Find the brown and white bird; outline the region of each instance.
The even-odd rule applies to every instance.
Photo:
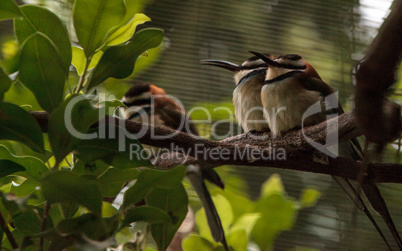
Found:
[[[176,101],[169,97],[163,89],[151,84],[142,83],[135,85],[127,91],[121,101],[127,106],[122,112],[125,119],[151,124],[157,126],[165,126],[177,130],[195,135],[198,135],[198,131],[191,119],[180,105]],[[213,183],[222,189],[224,188],[224,183],[214,169],[206,166],[194,165],[188,165],[186,175],[203,204],[212,236],[216,242],[221,242],[225,249],[228,250],[223,228],[217,211],[210,194],[204,182],[205,179]]]
[[[263,110],[261,100],[261,89],[263,85],[267,68],[267,64],[257,56],[252,56],[240,65],[225,61],[217,60],[202,60],[201,63],[207,65],[217,66],[232,71],[234,74],[234,79],[236,86],[233,92],[233,103],[235,110],[235,116],[238,122],[242,127],[245,132],[253,131],[260,131],[268,129],[268,124],[263,115]],[[265,54],[268,58],[273,58],[273,56],[269,54]]]
[[[264,115],[273,134],[278,135],[291,129],[317,124],[325,120],[329,110],[313,114],[307,117],[304,115],[307,109],[318,102],[322,108],[326,106],[325,97],[335,93],[333,89],[323,81],[313,67],[307,63],[301,56],[293,54],[281,56],[274,59],[263,54],[255,52],[250,52],[263,60],[268,66],[265,76],[265,80],[261,92],[261,100],[264,111]],[[362,183],[362,189],[372,207],[383,219],[390,230],[400,249],[402,250],[402,242],[388,210],[384,199],[375,183],[367,182]],[[347,179],[333,176],[335,180],[359,209],[365,213],[374,225],[385,242],[389,249],[392,249],[356,190]],[[346,142],[339,143],[340,156],[361,160],[361,149],[357,139]],[[331,109],[330,112],[339,114],[343,113],[342,108],[336,100],[337,109]]]

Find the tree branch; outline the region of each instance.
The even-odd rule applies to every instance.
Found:
[[[355,100],[355,113],[358,124],[361,128],[363,133],[369,141],[383,145],[398,137],[402,128],[401,119],[400,106],[397,104],[386,99],[387,90],[394,82],[396,69],[401,59],[402,51],[402,0],[395,0],[392,10],[389,16],[383,24],[377,36],[370,46],[365,58],[360,64],[356,76],[357,82]]]
[[[185,133],[176,131],[166,127],[152,125],[109,117],[99,122],[98,125],[107,124],[124,125],[128,132],[135,134],[147,128],[145,135],[138,139],[141,143],[157,147],[171,149],[176,146],[181,151],[165,156],[160,156],[153,161],[158,168],[169,168],[181,164],[188,164],[198,162],[206,163],[214,167],[222,165],[236,165],[270,167],[333,175],[347,178],[355,181],[362,164],[363,163],[343,158],[331,158],[314,150],[306,138],[309,138],[315,142],[329,145],[337,143],[337,138],[341,142],[357,137],[362,134],[355,125],[355,120],[351,111],[337,117],[313,126],[298,130],[292,130],[279,137],[272,137],[269,133],[258,135],[243,134],[227,138],[220,141],[213,141]],[[369,180],[375,182],[387,182],[402,183],[402,165],[386,163],[373,163],[368,167]],[[43,132],[47,132],[48,115],[44,112],[31,112],[42,128]],[[159,139],[151,135],[160,136],[172,135],[163,139]]]

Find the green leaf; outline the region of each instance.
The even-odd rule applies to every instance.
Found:
[[[8,160],[0,159],[0,178],[4,177],[11,174],[21,171],[25,171],[25,168],[22,166],[12,161]]]
[[[37,6],[31,5],[24,5],[20,7],[24,17],[23,19],[15,20],[15,33],[20,44],[23,44],[26,39],[33,34],[37,32],[40,32],[44,34],[51,40],[53,45],[56,49],[62,63],[62,68],[66,77],[67,77],[72,58],[71,45],[66,27],[62,23],[60,19],[52,12],[45,8]],[[50,70],[49,68],[46,69]]]
[[[188,197],[183,185],[181,185],[174,189],[155,189],[146,197],[146,201],[147,205],[153,206],[159,208],[163,210],[171,217],[172,221],[171,223],[159,223],[151,224],[151,232],[153,237],[159,248],[159,249],[164,250],[168,247],[175,234],[185,218],[188,211]]]
[[[262,250],[269,250],[272,246],[276,237],[283,231],[289,230],[293,227],[297,213],[295,202],[284,197],[284,195],[276,193],[274,193],[259,199],[261,200],[257,201],[255,211],[261,214],[261,216],[257,221],[252,231],[252,237]]]
[[[137,207],[127,210],[124,220],[122,224],[122,227],[127,227],[133,222],[139,221],[143,221],[151,224],[156,223],[165,223],[171,222],[171,219],[169,215],[164,211],[158,208],[150,206],[139,206],[141,207]]]
[[[227,237],[227,241],[228,245],[234,247],[236,251],[237,250],[247,250],[248,241],[248,237],[246,231],[243,229],[239,229],[235,231],[232,231]]]
[[[233,225],[230,229],[230,232],[233,232],[241,229],[246,231],[247,236],[250,235],[251,232],[254,227],[254,226],[257,221],[261,216],[261,214],[259,213],[252,213],[248,214],[245,214],[240,217]]]
[[[14,162],[24,167],[27,170],[16,173],[16,175],[18,175],[26,178],[35,180],[38,185],[41,180],[42,180],[42,176],[47,173],[49,172],[49,170],[43,162],[39,159],[34,157],[28,156],[19,157],[12,154],[9,151],[5,146],[1,145],[0,146],[0,159],[13,161]]]
[[[225,233],[228,233],[230,225],[233,223],[233,215],[232,208],[228,200],[223,196],[219,194],[216,195],[212,197],[212,198],[221,220],[222,226],[224,230]],[[212,238],[210,229],[206,217],[204,208],[203,208],[198,211],[197,212],[195,216],[197,227],[199,230],[199,235],[213,242],[213,238]]]
[[[124,209],[140,201],[148,194],[154,189],[160,188],[163,189],[173,189],[177,187],[182,185],[181,182],[184,176],[186,168],[183,166],[179,166],[170,170],[157,170],[147,169],[141,172],[136,183],[125,192],[122,207]]]
[[[138,57],[148,49],[156,47],[163,41],[163,31],[159,29],[150,28],[148,29],[144,29],[134,34],[132,40],[126,44],[118,46],[114,46],[107,49],[100,61],[93,71],[91,79],[88,86],[88,90],[98,85],[108,78],[113,77],[119,79],[127,78],[133,71],[135,63]]]
[[[76,0],[73,9],[73,21],[77,37],[84,50],[86,57],[90,57],[93,53],[103,45],[107,38],[108,33],[119,25],[123,20],[126,10],[123,0]]]
[[[73,169],[72,172],[76,174],[81,176],[86,175],[91,175],[97,177],[98,177],[104,173],[109,169],[109,165],[100,160],[93,162],[87,163],[80,160],[78,160],[75,164]]]
[[[81,241],[88,241],[88,238],[81,239],[83,234],[84,235],[93,241],[96,240],[104,240],[111,236],[114,233],[118,226],[118,217],[101,218],[96,215],[92,214],[85,214],[78,217],[71,219],[67,219],[60,221],[56,229],[63,234],[72,234]],[[92,247],[97,246],[98,243],[93,243],[92,242]],[[80,250],[86,250],[91,246],[87,246],[87,248],[79,249]],[[92,250],[105,250],[106,248],[101,249],[89,249]],[[110,242],[109,246],[112,244]]]
[[[137,26],[146,22],[151,21],[151,19],[145,15],[141,13],[136,13],[138,14],[135,14],[131,21],[117,30],[111,34],[106,43],[107,46],[111,46],[121,44],[127,41],[133,37],[131,36],[133,36]]]
[[[84,206],[93,212],[97,215],[101,216],[102,197],[96,182],[92,181],[76,175],[74,173],[67,171],[58,171],[48,175],[43,179],[42,184],[42,191],[45,197],[50,203],[54,203],[66,201],[73,201],[78,203]]]
[[[6,92],[7,92],[11,85],[11,80],[8,76],[4,71],[3,68],[0,67],[0,103],[3,99],[5,91]]]
[[[86,61],[87,60],[84,52],[82,48],[77,47],[73,46],[72,49],[72,63],[75,67],[77,71],[78,75],[80,75],[81,76],[83,72],[85,67]],[[100,50],[93,55],[90,63],[88,67],[88,70],[94,68],[98,63],[102,56],[104,52]]]
[[[45,34],[37,32],[28,37],[22,46],[20,57],[20,67],[19,78],[26,87],[32,91],[41,107],[49,113],[61,103],[63,99],[63,95],[65,79],[65,72],[66,72],[57,49],[54,44]]]
[[[25,236],[35,235],[41,232],[41,220],[37,214],[33,211],[30,210],[22,213],[18,215],[14,218],[14,222],[17,229]]]
[[[27,112],[23,109],[16,105],[9,103],[0,103],[0,139],[11,140],[17,141],[25,144],[33,150],[39,152],[44,152],[44,143],[41,130],[36,120]]]
[[[192,251],[196,249],[199,250],[213,250],[214,246],[214,243],[198,235],[194,234],[191,234],[185,238],[182,243],[183,251]]]
[[[308,189],[304,189],[301,197],[300,202],[301,208],[306,208],[314,206],[317,202],[321,195],[320,191],[316,190],[318,189],[309,188]]]
[[[72,95],[66,100],[50,114],[48,127],[50,144],[54,153],[57,163],[60,163],[67,154],[74,150],[79,143],[80,139],[97,137],[96,134],[86,134],[90,126],[102,118],[100,111],[94,108],[86,96],[82,95]]]
[[[12,193],[17,196],[20,197],[26,196],[32,194],[35,190],[36,192],[36,188],[40,186],[40,183],[33,179],[26,179],[26,180],[21,183],[22,184],[17,184],[16,182],[12,182],[10,189],[10,193]]]
[[[123,127],[107,125],[96,128],[98,137],[94,139],[84,140],[80,140],[76,148],[78,158],[85,162],[91,162],[99,159],[112,166],[119,168],[150,167],[153,165],[149,160],[147,152],[144,152],[142,146],[139,141],[131,137],[127,137],[128,134]]]
[[[283,184],[281,180],[280,175],[276,174],[272,174],[268,180],[262,185],[262,189],[261,194],[263,197],[268,196],[274,194],[281,194],[281,195],[285,194],[285,190]]]
[[[1,0],[0,13],[0,20],[4,20],[14,18],[21,17],[21,13],[19,9],[17,4],[12,0]]]
[[[129,181],[133,180],[137,178],[140,172],[136,169],[125,169],[113,168],[109,168],[104,174],[97,179],[97,181],[99,185],[100,190],[103,196],[110,197],[117,196],[123,187],[126,182]]]
[[[115,99],[113,100],[109,101],[102,101],[97,104],[99,106],[103,107],[107,115],[114,116],[120,107],[126,107],[126,105],[119,100]]]

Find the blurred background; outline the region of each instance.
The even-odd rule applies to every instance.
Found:
[[[234,84],[231,73],[223,69],[200,65],[201,59],[217,59],[229,61],[239,64],[252,55],[248,51],[268,52],[277,55],[293,53],[300,54],[315,68],[325,82],[338,91],[340,101],[346,111],[353,109],[353,96],[354,92],[353,73],[354,65],[363,58],[367,47],[376,35],[380,26],[392,7],[392,0],[256,0],[252,1],[212,0],[138,0],[139,9],[153,20],[139,27],[160,27],[166,32],[163,45],[158,48],[148,51],[148,55],[140,57],[131,81],[110,79],[98,89],[120,99],[130,86],[138,82],[149,82],[164,88],[170,94],[181,100],[187,109],[200,105],[211,111],[213,120],[231,119],[227,112],[213,112],[214,108],[223,106],[233,110],[231,101]],[[363,213],[357,213],[357,228],[352,225],[353,204],[332,180],[329,176],[269,168],[229,166],[218,168],[227,184],[227,188],[250,199],[258,199],[262,183],[274,173],[279,174],[289,198],[299,199],[303,188],[314,187],[322,193],[318,203],[313,207],[300,210],[291,230],[280,233],[275,240],[274,250],[298,250],[300,246],[324,250],[346,250],[350,242],[345,241],[352,236],[358,250],[385,250],[385,245],[372,225]],[[15,54],[19,52],[12,34],[12,22],[1,22],[0,27],[1,63],[11,74],[15,65]],[[381,184],[380,188],[388,204],[390,212],[400,233],[402,233],[402,185],[392,184]],[[63,17],[68,28],[72,30],[71,13],[72,0],[64,1],[31,1],[24,1],[30,3],[41,3]],[[22,105],[29,103],[36,109],[34,98],[29,91],[17,83],[5,96],[5,100]],[[401,163],[398,144],[396,143],[387,147],[382,161]],[[387,238],[396,249],[393,239],[379,216],[375,216]],[[399,95],[402,82],[397,79],[393,96],[394,100],[401,102]],[[204,137],[210,137],[211,125],[199,125]],[[225,135],[229,129],[222,123],[216,130],[218,135]],[[193,112],[192,119],[204,119],[206,115],[202,112]],[[70,81],[75,82],[77,78],[73,68]]]

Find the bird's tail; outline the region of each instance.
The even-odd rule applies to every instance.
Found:
[[[230,250],[227,245],[224,232],[219,215],[214,204],[210,194],[204,182],[204,179],[207,179],[218,185],[219,187],[223,188],[223,183],[220,179],[216,172],[211,168],[202,168],[198,165],[189,165],[187,168],[187,176],[194,189],[201,201],[205,210],[206,215],[208,223],[213,239],[217,242],[221,242],[224,247],[226,251]]]
[[[361,187],[372,208],[381,216],[388,227],[398,245],[399,249],[402,250],[402,242],[398,232],[394,224],[389,212],[385,201],[379,189],[375,183],[362,181]],[[357,139],[354,139],[349,142],[343,142],[340,144],[344,144],[342,148],[345,149],[349,149],[349,156],[356,160],[363,160],[363,152]],[[375,222],[368,209],[365,205],[363,210],[369,218],[378,231],[388,247],[390,249],[389,243],[386,241],[384,236]],[[356,200],[352,199],[355,203],[360,200],[363,204],[363,202],[359,194],[348,181],[348,182],[355,192],[356,194],[355,198],[359,198]],[[348,143],[348,147],[344,146]],[[351,197],[349,194],[348,192],[348,196]],[[370,215],[369,217],[368,212]]]
[[[388,210],[386,203],[380,192],[379,188],[373,183],[363,183],[362,185],[362,189],[366,196],[372,207],[383,219],[390,230],[394,238],[397,243],[400,250],[402,250],[402,241]]]
[[[365,205],[362,199],[350,182],[346,179],[341,177],[333,176],[332,176],[335,181],[342,189],[352,201],[359,210],[365,213],[376,229],[385,243],[389,249],[389,250],[393,250],[392,249],[390,245],[386,239],[383,233],[376,222],[374,218],[368,209]]]

